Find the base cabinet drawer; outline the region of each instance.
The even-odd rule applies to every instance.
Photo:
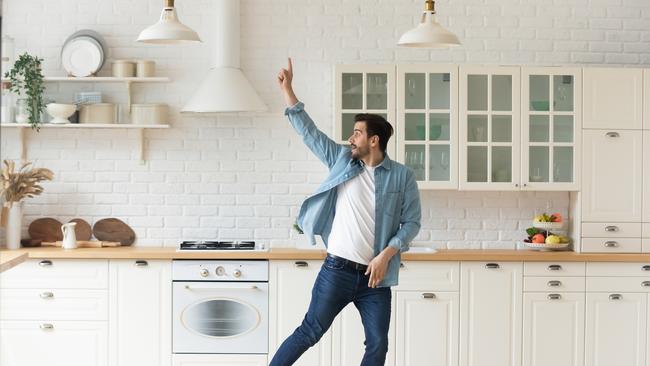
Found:
[[[587,237],[595,237],[618,238],[624,237],[633,238],[637,238],[641,236],[642,228],[642,223],[627,223],[611,222],[609,223],[582,223],[582,236]]]
[[[646,293],[650,292],[650,277],[588,277],[586,283],[586,288],[588,292],[631,292]]]
[[[108,308],[108,290],[55,289],[0,289],[0,320],[107,320]]]
[[[624,263],[610,262],[588,262],[586,270],[587,276],[601,276],[620,277],[643,276],[647,276],[650,280],[650,262],[628,262]]]
[[[524,281],[523,292],[584,292],[585,288],[585,277],[524,277]]]
[[[107,288],[108,282],[108,260],[45,259],[31,259],[5,272],[0,275],[0,288],[17,288],[21,289],[30,288],[68,288],[91,289],[103,289]]]
[[[267,366],[267,355],[241,355],[235,354],[227,355],[205,354],[173,354],[173,366]]]
[[[107,366],[108,327],[107,322],[61,321],[44,322],[34,321],[0,321],[0,366],[36,366],[40,365],[55,366]]]
[[[598,238],[584,237],[581,239],[582,245],[582,252],[591,253],[641,253],[641,238],[604,238],[600,237]]]
[[[524,276],[585,276],[585,262],[524,262]]]
[[[392,289],[396,291],[427,291],[433,288],[439,291],[458,291],[460,284],[460,266],[459,262],[434,262],[402,261],[399,273],[399,284]]]

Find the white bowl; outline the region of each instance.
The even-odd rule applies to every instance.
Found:
[[[72,104],[51,103],[46,106],[48,114],[54,118],[49,123],[58,124],[62,124],[71,123],[68,119],[76,110],[76,105]]]

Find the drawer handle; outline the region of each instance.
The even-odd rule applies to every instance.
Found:
[[[53,298],[54,296],[55,295],[51,292],[44,292],[40,294],[40,298],[44,299]]]
[[[558,287],[562,285],[561,281],[555,280],[551,280],[553,281],[548,281],[547,285],[550,287]]]
[[[620,300],[622,297],[622,295],[620,294],[610,294],[609,297],[610,300]]]
[[[550,265],[546,268],[550,271],[558,271],[562,269],[562,267],[561,265],[553,264],[554,265]]]
[[[650,287],[650,281],[644,281],[640,284],[644,287]]]
[[[642,265],[642,270],[645,271],[650,271],[650,265],[644,265],[643,267]]]
[[[620,229],[616,226],[606,226],[605,229],[606,232],[618,232],[619,230]]]
[[[48,323],[44,323],[40,325],[40,329],[45,330],[53,330],[54,328],[54,326],[52,324]]]
[[[403,262],[400,262],[400,268],[405,268],[405,266]]]
[[[547,297],[547,299],[552,300],[557,300],[561,299],[561,295],[559,294],[549,294]]]
[[[422,293],[421,296],[424,299],[435,299],[436,297],[434,293]]]
[[[305,261],[298,261],[294,262],[295,267],[308,267],[308,263]]]
[[[496,269],[500,268],[500,267],[498,263],[487,263],[485,266],[485,268],[490,269]]]
[[[142,267],[144,266],[148,266],[148,262],[145,260],[136,260],[135,262],[135,266]]]
[[[604,244],[604,246],[610,248],[614,247],[618,247],[618,242],[614,241],[606,241]]]
[[[52,261],[48,260],[43,260],[39,262],[39,266],[45,267],[48,266],[52,266]]]
[[[608,137],[620,137],[620,134],[617,132],[607,132],[606,135]]]

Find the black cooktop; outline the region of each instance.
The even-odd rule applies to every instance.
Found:
[[[255,241],[183,241],[180,245],[180,250],[255,250]]]

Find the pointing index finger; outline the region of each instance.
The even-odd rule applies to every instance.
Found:
[[[288,59],[288,70],[291,74],[292,72],[292,61],[290,57]]]

